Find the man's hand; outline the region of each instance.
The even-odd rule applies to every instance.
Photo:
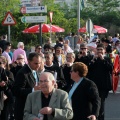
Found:
[[[7,84],[3,81],[1,83],[0,81],[0,86],[3,87]]]
[[[34,86],[34,91],[41,90],[40,86],[38,85],[36,86]]]
[[[86,118],[89,118],[91,120],[96,120],[96,116],[95,115],[91,115]]]
[[[98,56],[102,61],[104,58],[105,57],[101,54],[99,54]]]
[[[41,109],[40,112],[42,114],[52,114],[52,108],[48,107],[45,107]]]

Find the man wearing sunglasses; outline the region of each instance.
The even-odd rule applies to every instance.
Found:
[[[93,55],[92,55],[88,52],[87,45],[86,43],[82,43],[81,45],[80,43],[80,50],[78,55],[75,60],[75,62],[82,62],[88,66],[93,57]]]
[[[111,79],[112,70],[113,66],[110,58],[106,56],[105,55],[105,49],[103,44],[98,44],[97,46],[97,50],[96,54],[92,60],[91,61],[89,65],[89,69],[88,78],[95,82],[96,86],[97,85],[99,93],[99,95],[101,99],[101,106],[99,114],[98,120],[104,120],[104,112],[105,98],[107,98],[109,92],[112,88]]]

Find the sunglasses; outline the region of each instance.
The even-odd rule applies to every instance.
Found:
[[[0,61],[0,65],[5,63],[1,62]]]
[[[98,51],[101,50],[101,51],[105,49],[97,49]]]
[[[83,50],[88,48],[79,48],[82,50]]]

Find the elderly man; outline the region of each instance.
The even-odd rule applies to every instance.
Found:
[[[38,87],[37,85],[39,80],[38,77],[37,72],[36,72],[40,66],[41,64],[42,59],[41,58],[39,54],[37,53],[30,53],[28,57],[28,64],[24,65],[19,71],[16,76],[15,81],[15,83],[13,89],[15,97],[16,97],[15,102],[15,120],[23,120],[24,106],[26,101],[27,95],[37,89]]]
[[[97,87],[94,82],[93,82],[90,80],[86,78],[85,77],[88,71],[88,69],[86,65],[84,63],[80,62],[77,62],[73,64],[71,71],[71,78],[74,82],[74,83],[70,91],[69,92],[69,99],[72,105],[74,116],[72,120],[88,120],[88,118],[92,120],[96,120],[97,117],[99,113],[100,105],[100,100],[98,91]]]
[[[27,63],[27,59],[26,54],[24,50],[24,43],[23,42],[19,42],[17,46],[19,48],[15,50],[13,54],[13,57],[12,62],[15,62],[17,59],[18,54],[23,54],[24,55],[25,63]]]
[[[39,118],[40,114],[43,115],[43,119],[41,120],[65,120],[72,119],[73,115],[73,112],[70,104],[68,98],[68,94],[66,92],[59,89],[55,89],[54,87],[55,79],[53,75],[51,73],[47,72],[43,72],[42,74],[41,72],[40,78],[39,76],[40,81],[39,85],[41,89],[41,91],[39,91],[29,94],[26,101],[24,112],[24,119],[22,120],[40,120]]]

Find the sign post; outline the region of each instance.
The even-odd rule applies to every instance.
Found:
[[[8,25],[8,40],[10,43],[10,25],[15,25],[16,23],[15,19],[13,18],[15,17],[13,17],[11,12],[7,12],[7,13],[2,23],[2,25]]]

